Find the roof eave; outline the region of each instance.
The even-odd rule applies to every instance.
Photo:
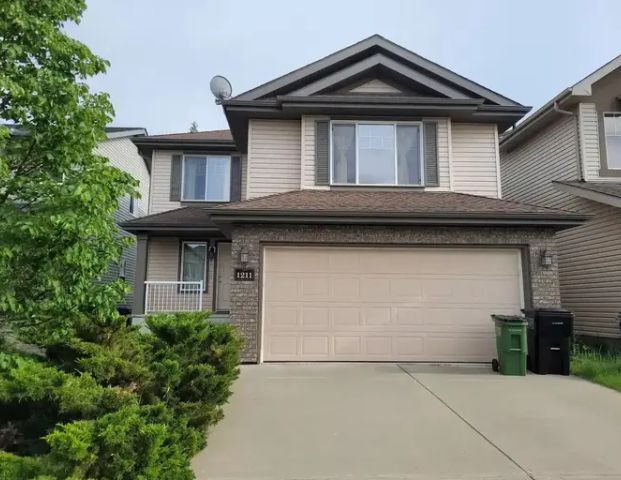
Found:
[[[569,185],[565,183],[553,181],[553,186],[557,189],[564,192],[572,194],[585,199],[619,208],[621,208],[621,197],[591,190],[575,185]]]
[[[259,210],[227,211],[212,211],[212,220],[216,225],[231,223],[301,223],[324,224],[357,224],[410,225],[465,226],[518,226],[551,227],[563,229],[582,225],[589,217],[576,214],[558,215],[543,214],[539,215],[529,214],[472,214],[462,213],[440,214],[436,213],[428,214],[407,214],[391,212],[376,212],[372,214],[364,212],[278,211]]]
[[[533,129],[552,116],[555,112],[554,105],[565,106],[570,103],[572,96],[572,91],[569,87],[538,109],[532,115],[513,127],[514,128],[500,137],[499,144],[501,151],[507,151],[517,147],[533,133]]]

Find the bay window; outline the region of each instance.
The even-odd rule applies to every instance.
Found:
[[[331,128],[331,184],[340,185],[423,185],[422,152],[422,125],[418,122],[405,122],[401,123],[334,121]]]
[[[199,155],[185,155],[183,158],[182,175],[182,201],[201,201],[228,202],[230,198],[230,185],[231,163],[229,156]]]

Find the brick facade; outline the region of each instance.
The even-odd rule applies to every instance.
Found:
[[[232,268],[242,268],[239,262],[240,252],[248,252],[249,261],[245,268],[255,269],[256,280],[252,282],[233,282],[231,289],[231,322],[238,326],[245,341],[243,362],[257,362],[259,358],[260,310],[261,249],[264,244],[281,242],[304,243],[354,244],[367,246],[377,244],[401,246],[406,245],[478,245],[482,246],[505,245],[527,248],[528,253],[527,272],[529,283],[525,292],[526,302],[535,307],[559,307],[560,301],[556,247],[554,238],[555,230],[550,228],[453,227],[384,226],[276,225],[242,225],[234,227],[232,234]],[[544,249],[554,257],[552,267],[541,267],[540,256]]]

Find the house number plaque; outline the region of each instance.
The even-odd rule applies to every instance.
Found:
[[[234,280],[237,281],[254,281],[255,279],[255,270],[253,269],[235,269],[234,272]]]

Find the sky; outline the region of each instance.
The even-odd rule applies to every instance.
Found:
[[[90,0],[81,24],[65,26],[68,34],[86,44],[97,54],[111,62],[108,72],[89,81],[92,90],[109,92],[116,114],[113,126],[144,126],[150,134],[186,132],[195,120],[200,130],[227,128],[226,119],[209,90],[209,81],[215,74],[229,78],[236,95],[377,33],[435,62],[523,104],[537,107],[621,53],[621,0],[329,0],[175,0]]]

